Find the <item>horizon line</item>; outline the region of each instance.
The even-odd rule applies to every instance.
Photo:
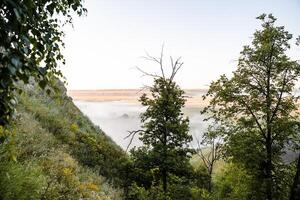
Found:
[[[97,91],[112,90],[110,91],[115,90],[140,90],[144,88],[105,88],[91,89],[93,88],[87,89],[68,89],[67,87],[67,91]],[[182,90],[207,90],[210,88],[182,88]]]

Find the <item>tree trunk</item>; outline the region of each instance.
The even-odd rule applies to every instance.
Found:
[[[293,184],[291,189],[290,200],[300,200],[300,152],[299,154],[297,168],[296,174],[295,175]]]
[[[212,189],[212,177],[213,176],[209,175],[208,186],[208,192],[211,193]]]
[[[167,190],[167,173],[165,169],[163,169],[162,174],[163,188],[164,193],[166,196]]]
[[[167,167],[165,163],[163,164],[162,175],[163,189],[165,197],[166,197],[167,191]],[[164,161],[163,161],[164,163],[167,159],[167,133],[164,133]]]
[[[163,148],[164,152],[163,151],[164,155],[164,162],[162,172],[163,189],[165,198],[166,198],[167,192],[167,176],[168,172],[167,167],[168,167],[165,163],[165,162],[168,158],[167,157],[167,151],[168,149],[167,144],[167,140],[168,130],[165,124],[165,132],[163,134],[163,140],[164,150]],[[165,118],[166,124],[169,120],[169,117],[167,111],[165,114]],[[169,100],[169,97],[168,98]]]
[[[269,134],[268,133],[267,142],[267,146],[266,144],[267,151],[267,155],[266,172],[266,192],[267,198],[268,200],[272,200],[272,189],[273,185],[272,172],[272,149],[271,138]]]
[[[266,96],[266,108],[267,112],[266,124],[266,154],[267,158],[266,165],[266,190],[267,200],[272,200],[273,181],[272,174],[272,134],[271,113],[271,105],[272,103],[270,91],[271,79],[271,70],[272,66],[271,61],[272,57],[272,53],[271,51],[269,66],[267,72],[267,77]]]
[[[211,168],[209,170],[209,176],[208,189],[209,194],[212,190],[212,172],[213,166],[211,166]]]

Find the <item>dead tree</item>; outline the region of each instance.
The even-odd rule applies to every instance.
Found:
[[[207,130],[202,137],[202,141],[201,141],[197,138],[196,137],[198,147],[197,152],[196,150],[198,156],[199,156],[202,161],[204,166],[209,174],[208,191],[211,192],[212,188],[212,176],[215,165],[218,160],[220,160],[222,154],[221,149],[222,151],[222,138],[220,134],[221,132],[221,128],[214,128],[214,127],[210,125]],[[205,148],[209,152],[203,152]]]

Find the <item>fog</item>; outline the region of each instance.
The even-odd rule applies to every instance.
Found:
[[[131,131],[140,129],[140,114],[145,111],[145,107],[135,103],[130,103],[121,101],[103,102],[95,102],[79,101],[75,101],[75,103],[84,114],[86,115],[120,146],[124,149],[128,146],[130,139],[124,139],[128,135],[128,131]],[[189,117],[190,123],[190,133],[194,138],[196,137],[200,138],[207,125],[203,120],[204,117],[200,114],[200,108],[187,107],[182,110]],[[142,144],[139,140],[137,134],[130,147],[139,146]],[[192,147],[197,147],[197,142],[196,144],[195,138],[191,144]]]

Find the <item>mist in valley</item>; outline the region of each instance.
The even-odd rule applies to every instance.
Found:
[[[140,114],[145,111],[146,108],[136,103],[130,103],[123,101],[94,102],[82,101],[75,101],[75,103],[85,115],[86,115],[120,146],[124,149],[126,149],[130,141],[130,138],[124,139],[129,135],[128,131],[131,131],[141,129]],[[206,126],[206,122],[203,121],[204,117],[200,113],[201,108],[193,107],[185,107],[183,111],[187,117],[188,115],[190,122],[190,133],[194,139],[190,145],[195,148],[197,147],[197,143],[195,138],[201,138],[201,136],[205,130]],[[137,135],[130,146],[131,149],[135,146],[139,146],[142,144],[139,140]]]

